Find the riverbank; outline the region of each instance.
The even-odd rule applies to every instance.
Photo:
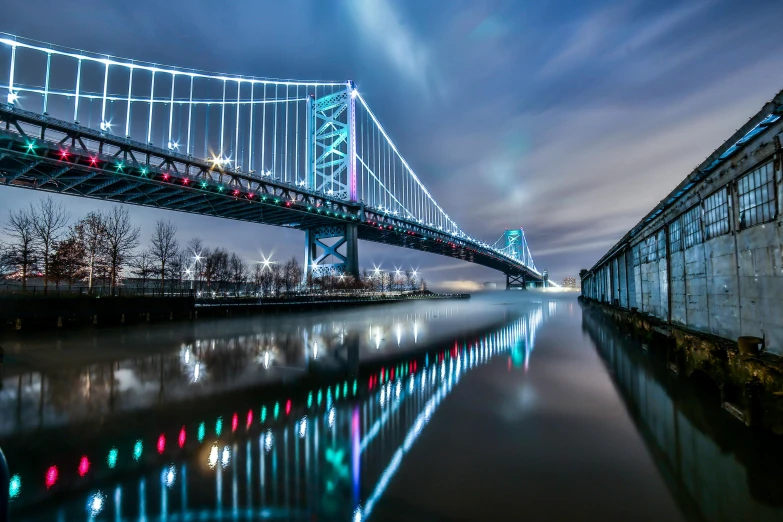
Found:
[[[649,345],[665,349],[669,370],[687,377],[701,378],[706,377],[720,389],[722,407],[746,425],[768,429],[777,434],[783,434],[783,358],[763,351],[757,353],[741,351],[737,342],[666,323],[653,316],[634,310],[629,311],[618,307],[579,297],[582,307],[600,310],[622,327],[645,339]]]
[[[307,312],[421,300],[469,299],[471,294],[416,294],[382,295],[296,296],[284,298],[235,298],[197,299],[193,297],[105,296],[99,297],[75,295],[66,297],[50,296],[11,298],[0,299],[0,323],[2,331],[13,332],[52,330],[67,328],[91,328],[179,320],[192,320],[207,318]]]

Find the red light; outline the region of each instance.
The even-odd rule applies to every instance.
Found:
[[[286,403],[286,415],[290,414],[292,404],[290,399],[288,399]]]
[[[239,193],[239,191],[237,190],[236,191],[235,189],[234,194],[236,197]]]
[[[189,179],[188,178],[184,178],[183,180],[183,184],[186,185],[189,183]]]
[[[373,386],[373,378],[374,377],[370,376],[368,384],[369,390],[372,390]]]
[[[246,196],[250,199],[252,199],[254,196],[254,194],[252,193],[250,193]]]
[[[248,430],[252,424],[253,418],[253,413],[252,408],[251,410],[249,410],[247,415],[246,426]]]
[[[169,178],[169,176],[166,172],[165,174],[164,172],[163,177],[164,180],[168,180]]]
[[[414,363],[413,369],[414,373],[417,371],[417,363],[415,360]]]
[[[80,476],[83,477],[86,475],[89,470],[90,466],[90,463],[87,457],[88,456],[82,456],[79,463],[78,470]]]
[[[93,157],[91,157],[90,160],[91,165],[96,165],[97,163],[97,158]]]
[[[234,413],[232,417],[232,432],[234,432],[237,430],[238,424],[238,417],[237,413]]]
[[[47,489],[53,486],[57,481],[59,473],[57,466],[52,466],[48,468],[45,477],[45,482]]]
[[[158,439],[157,444],[157,450],[160,455],[164,452],[166,443],[165,435],[161,434]]]
[[[391,380],[395,380],[394,379],[395,368],[392,368],[391,371]]]
[[[62,150],[63,151],[60,151],[61,160],[63,160],[67,159],[67,157],[68,153],[66,151]]]
[[[291,203],[290,202],[286,202],[286,206],[289,207],[291,206]]]
[[[181,449],[184,445],[186,440],[186,431],[184,425],[179,432],[178,441],[179,446]]]

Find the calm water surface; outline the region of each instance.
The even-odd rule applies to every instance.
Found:
[[[581,308],[573,294],[531,292],[479,294],[468,301],[416,302],[325,313],[230,319],[4,339],[5,358],[0,395],[0,442],[11,467],[12,520],[280,520],[397,521],[614,520],[783,520],[783,485],[779,439],[750,431],[722,411],[711,388],[668,372],[665,355],[626,336],[593,312]]]

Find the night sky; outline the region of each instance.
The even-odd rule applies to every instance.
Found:
[[[221,1],[183,0],[116,2],[93,0],[4,0],[0,31],[60,45],[135,59],[223,73],[284,78],[335,80],[353,79],[414,170],[442,206],[467,233],[491,243],[507,228],[524,227],[537,266],[558,281],[590,266],[697,165],[783,87],[783,2],[771,0],[565,2],[462,0]],[[226,246],[252,261],[273,252],[276,260],[303,254],[304,237],[301,232],[131,206],[146,243],[156,219],[169,219],[179,227],[181,244],[198,235],[210,246]],[[379,264],[385,269],[417,267],[433,288],[471,289],[483,281],[502,281],[502,273],[438,256],[362,242],[359,262],[364,268]],[[0,186],[0,215],[40,197],[35,192]],[[85,199],[62,198],[74,217],[110,205]]]

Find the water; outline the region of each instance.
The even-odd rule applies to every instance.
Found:
[[[783,520],[783,481],[779,476],[781,457],[776,438],[748,430],[722,411],[710,390],[670,373],[654,346],[648,351],[594,313],[583,312],[573,295],[537,292],[497,293],[462,301],[416,302],[324,313],[219,320],[67,334],[59,339],[46,335],[4,341],[6,358],[0,393],[0,441],[13,476],[12,520],[441,520]]]

